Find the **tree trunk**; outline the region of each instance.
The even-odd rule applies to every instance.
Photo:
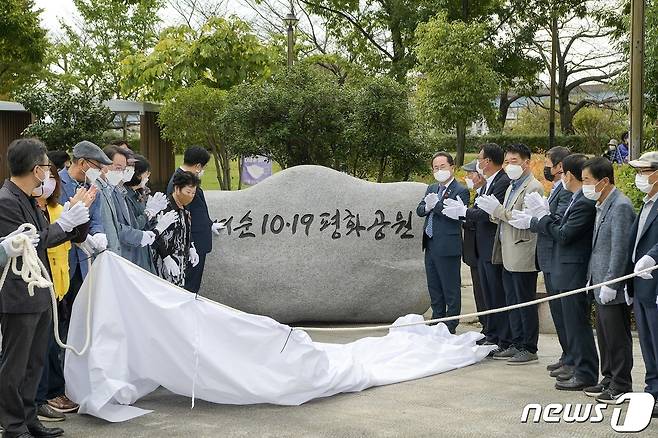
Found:
[[[500,100],[497,120],[499,125],[495,127],[494,132],[501,133],[503,132],[511,102],[509,98],[509,90],[505,89],[500,91]]]
[[[456,168],[461,167],[464,163],[465,152],[466,142],[466,124],[463,120],[456,123],[456,144],[456,151],[455,164]]]
[[[386,165],[386,158],[385,156],[380,158],[378,174],[377,181],[380,184],[383,180],[384,173]]]
[[[238,178],[239,176],[238,185],[238,190],[241,190],[242,188],[242,182],[243,162],[243,158],[244,157],[240,156],[238,158]]]
[[[560,116],[561,130],[562,134],[567,135],[574,135],[573,120],[573,115],[570,103],[569,102],[569,93],[561,89],[558,90],[559,100],[559,112]]]

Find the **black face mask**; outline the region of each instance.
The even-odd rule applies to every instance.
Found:
[[[551,169],[553,169],[549,166],[545,166],[544,169],[544,178],[548,181],[553,182],[555,177],[553,174],[552,176]]]

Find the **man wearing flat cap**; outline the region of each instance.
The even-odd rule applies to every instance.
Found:
[[[646,152],[639,159],[628,162],[636,171],[635,183],[638,189],[646,194],[642,208],[632,227],[629,253],[630,257],[628,270],[637,273],[655,266],[658,260],[658,193],[658,152]],[[658,302],[657,298],[658,284],[658,272],[653,271],[640,274],[628,282],[627,287],[628,292],[627,303],[633,303],[639,340],[646,371],[645,378],[645,391],[653,395],[658,400]],[[653,409],[653,418],[658,417],[658,401]]]

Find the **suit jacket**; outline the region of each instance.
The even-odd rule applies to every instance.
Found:
[[[634,265],[642,256],[648,255],[658,262],[658,220],[658,201],[652,207],[642,230],[638,230],[640,215],[638,215],[632,226],[629,240],[628,263],[627,273],[632,273]],[[652,271],[653,278],[646,280],[635,276],[628,284],[628,294],[646,305],[655,305],[658,288],[658,272]],[[640,238],[637,246],[634,260],[632,259],[637,233],[640,233]]]
[[[10,180],[6,180],[0,191],[0,235],[5,236],[14,231],[23,224],[27,223],[35,225],[40,235],[40,242],[37,248],[38,257],[48,269],[49,263],[47,252],[47,248],[55,247],[69,240],[77,235],[77,229],[70,233],[65,233],[58,224],[50,224],[43,213],[36,205],[34,199],[30,198]],[[39,313],[48,309],[51,304],[51,296],[48,288],[34,288],[34,296],[30,297],[28,293],[27,283],[10,269],[7,275],[6,280],[0,292],[0,313],[16,314],[29,313]],[[19,269],[22,264],[22,259],[18,260]]]
[[[548,200],[551,215],[556,219],[560,219],[564,214],[572,198],[572,193],[564,188],[562,184],[558,184],[549,196]],[[550,273],[553,253],[554,239],[539,232],[537,239],[537,263],[540,270],[545,273]],[[538,233],[536,227],[531,224],[530,230],[535,233]]]
[[[80,183],[75,180],[69,175],[68,171],[65,167],[59,173],[61,181],[61,187],[60,204],[64,205],[69,199],[75,195],[76,190],[80,187],[89,185]],[[74,245],[69,253],[69,271],[71,276],[73,276],[78,265],[79,265],[83,280],[88,271],[87,256],[80,248]],[[104,233],[103,223],[100,209],[101,205],[101,194],[99,193],[89,209],[90,218],[89,229],[89,234]]]
[[[497,227],[490,219],[490,215],[476,206],[467,209],[465,220],[475,222],[476,244],[477,254],[478,258],[486,262],[491,262],[493,252],[493,248]],[[506,191],[511,181],[502,168],[495,177],[487,189],[486,194],[495,196],[503,204]]]
[[[583,287],[587,281],[587,274],[590,257],[596,211],[595,202],[585,198],[581,190],[574,194],[571,205],[560,220],[550,215],[545,216],[539,220],[533,217],[532,221],[539,232],[553,239],[554,243],[551,271],[551,280],[555,289],[559,292]]]
[[[598,219],[595,224],[595,228],[592,246],[592,253],[589,265],[589,280],[591,285],[611,280],[625,275],[627,262],[629,255],[629,247],[626,243],[630,240],[631,229],[627,226],[635,221],[636,216],[631,200],[616,188],[609,195],[599,213]],[[624,291],[625,282],[619,282],[608,286],[618,291],[615,299],[607,304],[620,304],[625,302]],[[601,304],[599,287],[593,291],[597,303]]]
[[[497,264],[502,263],[505,269],[510,272],[537,272],[536,259],[536,253],[537,235],[529,230],[521,230],[513,227],[508,223],[512,218],[512,210],[524,210],[524,199],[527,194],[535,192],[543,195],[544,190],[542,184],[530,173],[512,195],[513,181],[509,186],[506,192],[504,201],[491,215],[491,220],[498,225],[494,241],[492,263]]]
[[[462,225],[463,231],[463,245],[462,256],[463,262],[467,264],[470,267],[477,267],[478,259],[476,236],[476,224],[471,220],[465,220]]]
[[[194,199],[186,208],[189,212],[191,216],[191,236],[198,254],[206,254],[212,251],[212,221],[209,216],[208,208],[203,191],[199,186],[198,186]],[[167,194],[170,195],[173,193],[173,174],[167,186]],[[174,173],[174,175],[183,171],[179,167]]]
[[[470,194],[468,189],[453,179],[450,184],[446,187],[439,201],[433,209],[434,213],[432,217],[433,229],[433,237],[429,238],[425,232],[428,223],[430,212],[427,212],[425,208],[426,204],[424,198],[420,202],[417,208],[417,214],[421,217],[425,217],[422,246],[423,250],[429,247],[434,255],[443,256],[461,256],[462,248],[461,221],[449,218],[443,214],[443,200],[461,198],[464,203],[468,205],[470,198]],[[429,186],[426,191],[425,195],[432,193],[438,193],[440,184],[436,183]]]

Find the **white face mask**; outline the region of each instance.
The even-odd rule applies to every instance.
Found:
[[[126,183],[132,180],[133,176],[134,176],[135,170],[133,166],[130,166],[126,168],[123,173],[123,182],[127,182]]]
[[[565,182],[564,178],[562,176],[561,181],[561,183],[563,188],[568,191],[569,190],[566,183]]]
[[[635,184],[638,189],[642,192],[646,194],[648,194],[652,189],[654,185],[655,184],[650,184],[648,180],[650,176],[646,175],[637,174],[635,178]]]
[[[51,196],[54,191],[56,187],[56,180],[48,175],[48,178],[38,187],[33,190],[32,196],[37,197],[43,197],[47,198]]]
[[[202,169],[198,174],[198,177],[201,178],[202,178],[203,174],[204,176],[205,170],[206,169]]]
[[[594,201],[598,201],[601,195],[601,192],[597,192],[595,188],[596,186],[592,184],[590,185],[583,185],[582,188],[583,194],[586,198]]]
[[[433,173],[435,178],[439,183],[443,183],[447,181],[451,176],[451,174],[449,170],[439,170]]]
[[[100,177],[101,173],[100,169],[94,168],[90,168],[85,172],[85,176],[89,183],[92,184]]]
[[[141,188],[145,188],[147,184],[149,181],[149,176],[144,176],[141,181],[140,185],[138,186]]]
[[[466,178],[465,181],[468,189],[471,190],[474,188],[474,183],[472,179],[468,178]]]
[[[476,170],[480,175],[484,175],[484,171],[481,167],[479,161],[477,161],[476,164]]]
[[[505,171],[509,178],[513,180],[518,180],[522,175],[524,171],[523,169],[520,165],[514,164],[510,164],[506,167]]]
[[[124,171],[120,170],[111,170],[107,172],[106,177],[108,184],[115,186],[116,186],[123,181]]]

